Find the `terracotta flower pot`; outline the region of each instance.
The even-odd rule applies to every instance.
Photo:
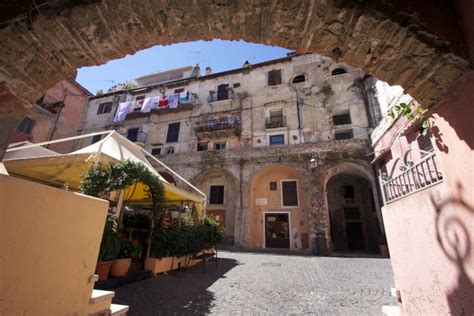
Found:
[[[108,277],[109,272],[110,272],[113,261],[109,260],[111,261],[107,261],[97,262],[95,273],[98,275],[98,279],[99,281],[103,281],[107,279]]]
[[[386,245],[379,245],[380,252],[381,256],[385,257],[389,257],[389,253],[388,246]]]
[[[128,272],[131,265],[131,258],[126,258],[124,259],[115,259],[113,262],[110,272],[110,276],[116,278],[121,278],[127,275]]]

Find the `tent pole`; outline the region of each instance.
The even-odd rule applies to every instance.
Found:
[[[116,208],[116,214],[119,219],[119,221],[122,221],[123,216],[123,212],[121,211],[123,203],[124,197],[124,189],[120,189],[119,194],[119,195]]]

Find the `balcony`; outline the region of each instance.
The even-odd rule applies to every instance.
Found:
[[[210,119],[206,121],[195,123],[194,128],[195,132],[198,139],[211,138],[223,138],[236,136],[240,136],[240,121],[235,117],[230,118]]]
[[[435,153],[432,152],[427,155],[419,162],[407,168],[400,174],[385,180],[381,180],[382,186],[382,194],[384,199],[384,203],[387,204],[408,195],[427,188],[443,181],[442,173],[438,169],[438,164]]]
[[[287,125],[286,116],[282,115],[283,116],[275,116],[267,117],[266,120],[266,129],[270,129],[277,128],[286,127]]]

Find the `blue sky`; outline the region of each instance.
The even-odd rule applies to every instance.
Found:
[[[209,42],[201,41],[183,43],[166,46],[156,46],[140,51],[133,55],[128,55],[123,58],[111,61],[103,65],[83,68],[79,69],[76,79],[79,83],[95,94],[97,90],[103,89],[105,91],[115,84],[147,74],[199,63],[203,74],[205,67],[210,66],[214,72],[218,72],[238,68],[247,60],[252,64],[286,56],[289,50],[282,48],[249,43],[242,41],[231,41],[213,40]]]

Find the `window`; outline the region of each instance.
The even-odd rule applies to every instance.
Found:
[[[174,154],[174,147],[168,147],[165,149],[165,153],[168,154]]]
[[[217,143],[214,143],[214,150],[225,150],[226,148],[226,142],[221,142]]]
[[[281,70],[273,70],[268,72],[268,86],[280,85],[282,82]]]
[[[351,117],[349,112],[346,113],[333,115],[333,123],[335,126],[340,125],[352,124],[351,123]]]
[[[419,135],[417,139],[418,147],[421,152],[422,150],[421,155],[422,157],[434,150],[430,137],[430,136],[427,132],[427,134],[423,136],[422,134]]]
[[[277,145],[284,145],[285,143],[285,141],[284,134],[280,134],[276,135],[271,135],[269,138],[270,142],[270,146]]]
[[[273,181],[272,181],[269,183],[270,187],[270,191],[276,191],[277,189],[277,182]]]
[[[296,84],[295,83],[305,82],[305,76],[303,75],[299,75],[295,77],[292,82],[292,83]]]
[[[166,141],[166,143],[177,142],[179,137],[180,123],[181,122],[176,122],[178,123],[170,123],[168,126],[168,131]]]
[[[297,181],[282,181],[282,200],[283,206],[298,206]]]
[[[342,196],[346,199],[353,199],[355,198],[354,187],[351,185],[342,185],[340,189],[340,192]]]
[[[224,186],[222,185],[211,185],[210,188],[210,193],[209,204],[223,204],[224,202]]]
[[[91,143],[92,144],[96,143],[101,140],[102,136],[103,135],[97,135],[93,136]]]
[[[242,85],[239,83],[234,83],[233,86],[233,88],[238,88]]]
[[[208,149],[208,142],[200,142],[202,143],[198,143],[197,146],[197,151],[207,151]]]
[[[153,156],[157,156],[161,155],[161,148],[153,148],[151,152],[151,153]]]
[[[331,74],[333,76],[344,74],[348,73],[347,72],[344,68],[337,68],[333,70]]]
[[[335,134],[335,139],[338,140],[352,139],[353,137],[353,131],[351,130],[347,131],[343,131],[337,132]]]
[[[20,123],[17,128],[17,131],[27,135],[31,135],[35,122],[34,120],[28,117],[24,117],[22,121]]]
[[[359,209],[356,207],[345,207],[344,209],[344,213],[345,221],[354,221],[359,222],[361,218],[360,217]]]
[[[113,102],[103,102],[105,103],[100,103],[98,108],[97,113],[98,115],[102,114],[109,113],[112,111]]]
[[[217,96],[217,100],[227,100],[228,98],[228,84],[222,84],[218,86]]]
[[[128,139],[133,142],[136,142],[138,138],[139,128],[132,128],[127,130],[127,139]]]
[[[184,88],[177,88],[179,89],[175,89],[174,92],[176,94],[186,91],[185,90]]]

